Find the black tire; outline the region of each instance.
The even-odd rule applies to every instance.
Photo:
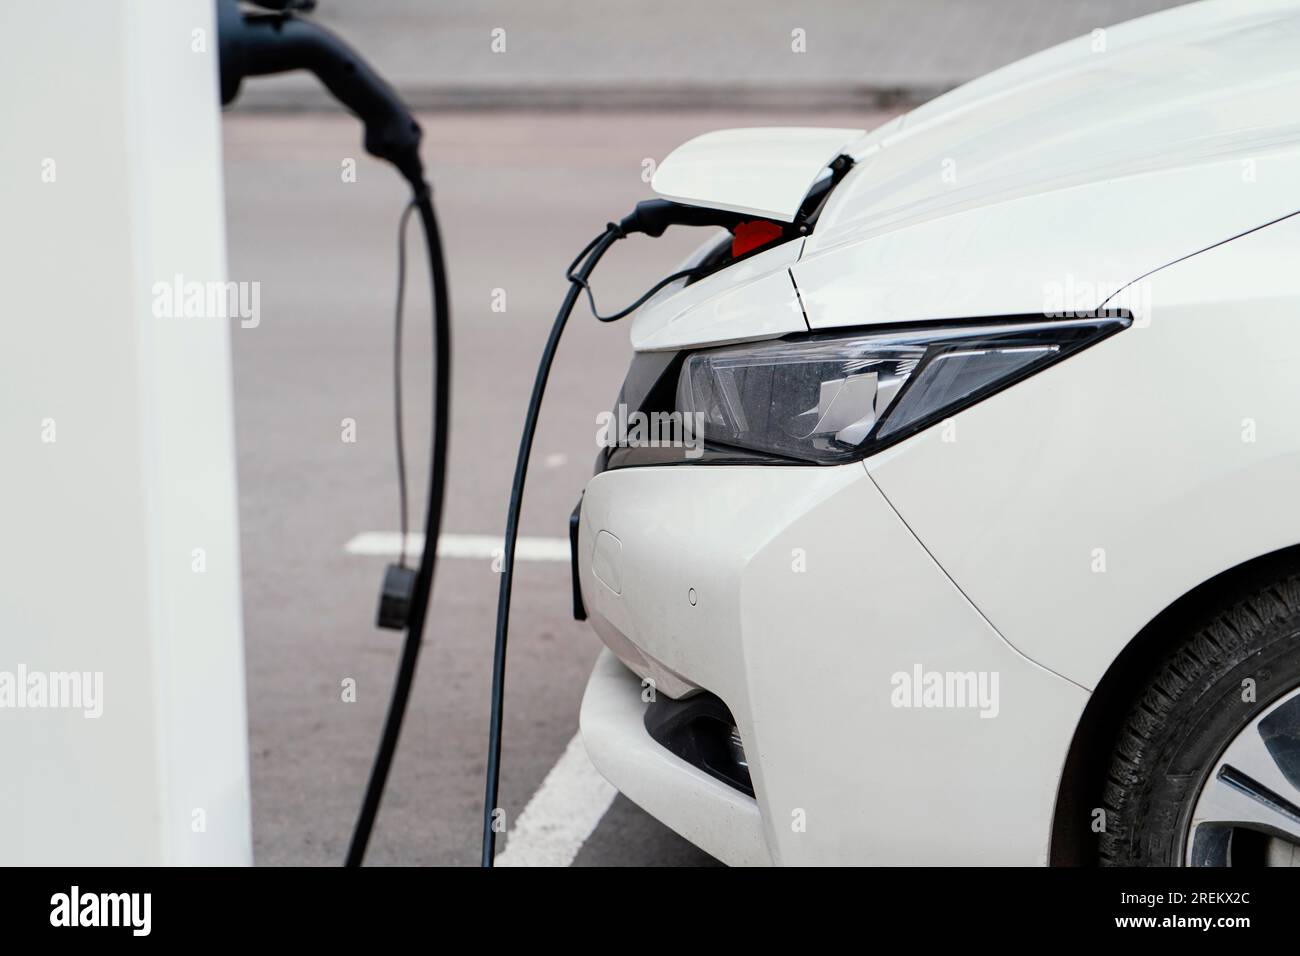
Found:
[[[1188,825],[1199,790],[1231,740],[1271,703],[1300,685],[1300,572],[1226,602],[1191,630],[1186,641],[1162,661],[1129,713],[1118,734],[1103,791],[1105,830],[1099,834],[1099,862],[1105,866],[1182,866]],[[1254,681],[1254,700],[1244,699],[1247,678]]]

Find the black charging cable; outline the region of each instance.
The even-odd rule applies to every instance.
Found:
[[[593,292],[587,279],[574,271],[592,246],[589,244],[588,249],[582,252],[566,272],[566,279],[577,284],[585,291],[593,317],[599,321],[607,323],[619,320],[635,311],[655,296],[659,291],[679,280],[692,277],[699,271],[695,268],[686,269],[668,275],[654,285],[632,303],[623,309],[610,315],[602,315],[597,307]]]
[[[413,199],[403,211],[399,220],[398,233],[398,260],[396,300],[394,314],[393,365],[394,419],[395,451],[399,501],[399,521],[400,541],[398,559],[399,567],[405,568],[408,532],[408,504],[403,415],[402,363],[403,355],[403,319],[405,292],[407,224],[412,213],[419,207]]]
[[[399,272],[394,334],[395,427],[397,447],[402,544],[398,564],[386,568],[377,625],[406,632],[386,719],[346,859],[346,866],[359,866],[364,858],[393,760],[416,671],[433,583],[444,496],[450,400],[450,315],[448,285],[438,226],[419,151],[422,131],[405,104],[388,83],[339,37],[317,24],[283,11],[311,9],[312,0],[253,0],[260,6],[281,12],[245,13],[237,0],[216,0],[220,63],[220,89],[223,106],[235,100],[244,78],[304,69],[314,73],[333,96],[363,121],[365,151],[394,165],[412,187],[412,200],[402,214],[399,227]],[[424,545],[417,571],[406,567],[407,502],[401,408],[401,339],[405,276],[405,234],[408,218],[417,212],[423,229],[432,291],[434,339],[434,406]]]
[[[510,496],[505,533],[503,563],[498,600],[490,704],[489,739],[483,819],[481,867],[494,866],[499,785],[506,658],[516,545],[527,471],[540,408],[561,335],[580,296],[585,292],[594,316],[605,323],[628,316],[670,283],[693,275],[695,270],[682,270],[662,279],[627,308],[606,317],[598,313],[589,280],[597,264],[615,242],[634,232],[658,238],[670,225],[717,226],[731,228],[752,217],[701,207],[686,206],[667,200],[649,200],[639,203],[634,211],[617,223],[611,223],[579,253],[566,271],[569,287],[555,319],[540,360],[524,422]]]
[[[566,272],[570,283],[543,350],[524,422],[512,485],[505,533],[502,574],[499,589],[491,689],[491,703],[481,866],[492,867],[495,859],[496,813],[499,784],[506,655],[510,604],[519,521],[529,460],[542,399],[561,336],[574,307],[584,289],[591,293],[587,281],[598,262],[614,243],[625,235],[616,225],[610,224],[604,232],[589,243]]]
[[[344,865],[360,866],[369,842],[397,745],[416,670],[433,583],[444,498],[449,423],[451,350],[449,295],[439,231],[428,190],[412,200],[423,226],[433,294],[434,338],[434,407],[431,457],[423,547],[420,563],[408,592],[404,592],[405,614],[399,614],[398,622],[404,617],[406,634],[381,739]],[[400,398],[396,418],[400,430]],[[381,626],[383,614],[386,596],[381,601]],[[386,587],[393,574],[390,566]],[[403,554],[405,549],[405,531],[403,527]],[[400,363],[400,352],[394,362]]]

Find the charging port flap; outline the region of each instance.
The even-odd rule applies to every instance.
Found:
[[[815,182],[848,145],[864,135],[862,129],[806,127],[757,127],[716,131],[699,136],[676,148],[659,165],[650,184],[658,195],[683,204],[731,211],[782,222],[793,222]]]

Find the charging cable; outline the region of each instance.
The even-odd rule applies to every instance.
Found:
[[[503,566],[498,599],[491,692],[491,702],[481,865],[492,868],[495,859],[496,811],[499,785],[506,653],[508,640],[509,610],[513,579],[518,527],[527,470],[542,399],[563,330],[583,290],[590,291],[587,281],[596,265],[613,244],[625,235],[612,222],[604,232],[589,243],[566,272],[570,284],[544,347],[526,414],[511,490],[504,541]]]
[[[721,226],[731,229],[753,216],[679,204],[668,200],[649,200],[638,203],[634,211],[617,223],[611,223],[580,252],[566,271],[569,287],[555,319],[540,360],[524,422],[510,496],[505,533],[502,574],[499,589],[492,674],[488,752],[483,819],[481,867],[494,866],[503,718],[505,673],[510,608],[519,520],[528,468],[540,407],[561,336],[579,297],[585,292],[594,317],[608,323],[632,313],[668,284],[693,274],[694,269],[676,272],[657,283],[630,306],[606,317],[598,312],[588,279],[601,259],[617,241],[634,232],[658,238],[670,225]]]
[[[399,562],[386,568],[377,619],[378,626],[406,632],[383,731],[346,858],[346,866],[359,866],[364,858],[395,753],[416,670],[433,582],[445,486],[450,390],[450,316],[447,280],[437,221],[419,153],[422,130],[397,93],[345,42],[318,24],[295,17],[289,9],[310,10],[314,0],[256,0],[258,5],[278,13],[244,13],[237,0],[217,0],[221,102],[227,105],[236,98],[243,78],[305,69],[316,75],[327,89],[365,124],[364,146],[369,153],[394,165],[412,187],[412,199],[400,218],[399,271],[394,336],[395,413],[402,539]],[[417,213],[424,232],[433,303],[434,347],[434,407],[424,544],[418,570],[406,566],[406,481],[401,409],[401,327],[405,277],[405,228],[410,215]]]
[[[428,191],[416,196],[413,203],[423,227],[434,302],[434,401],[431,456],[423,548],[419,565],[412,578],[404,564],[388,567],[379,612],[379,625],[399,629],[404,626],[406,633],[385,724],[345,863],[349,867],[362,864],[397,745],[418,661],[433,583],[444,496],[449,422],[451,359],[449,294],[439,231]],[[401,427],[399,378],[396,421],[399,432]],[[401,364],[399,343],[394,365]],[[402,466],[402,495],[404,503],[404,470]],[[406,545],[403,527],[402,555]],[[394,591],[393,578],[400,579]]]

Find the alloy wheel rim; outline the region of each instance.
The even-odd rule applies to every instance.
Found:
[[[1185,836],[1184,864],[1190,866],[1222,866],[1256,864],[1300,866],[1300,686],[1266,708],[1234,735],[1203,782],[1195,800]]]

